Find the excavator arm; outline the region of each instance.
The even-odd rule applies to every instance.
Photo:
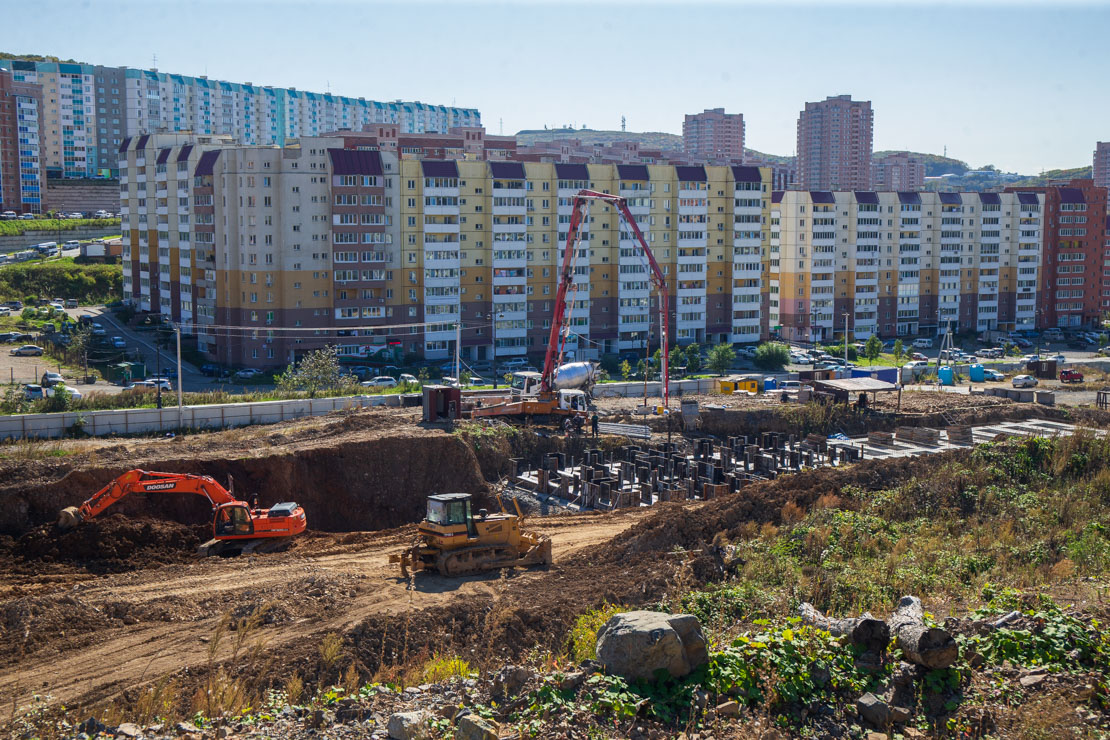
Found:
[[[132,493],[189,493],[206,497],[214,510],[223,504],[240,503],[231,493],[209,476],[144,471],[140,469],[133,469],[121,475],[109,483],[78,507],[68,507],[62,511],[58,525],[64,529],[75,526],[82,521],[94,518],[123,498]]]
[[[550,336],[540,381],[542,391],[553,392],[555,369],[561,361],[566,338],[565,326],[566,320],[567,292],[573,288],[573,256],[580,240],[580,228],[587,215],[590,201],[599,200],[611,205],[628,224],[649,265],[652,283],[659,295],[659,303],[662,357],[662,374],[664,406],[669,406],[669,373],[668,360],[669,324],[668,295],[665,277],[628,207],[625,198],[595,191],[583,189],[576,195],[570,221],[557,291]]]

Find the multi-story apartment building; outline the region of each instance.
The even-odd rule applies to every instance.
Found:
[[[185,132],[203,136],[227,135],[246,145],[283,144],[286,139],[315,136],[341,130],[357,131],[372,123],[396,124],[400,134],[447,132],[451,128],[481,126],[478,110],[404,101],[384,102],[266,86],[258,86],[129,68],[17,60],[0,60],[0,69],[10,70],[17,81],[41,84],[43,91],[44,114],[40,136],[43,140],[46,169],[51,177],[118,176],[116,153],[123,139],[143,134]]]
[[[726,114],[724,108],[707,109],[699,114],[686,114],[683,125],[683,138],[684,150],[688,156],[716,163],[743,163],[745,134],[743,114]]]
[[[918,191],[924,189],[925,165],[919,156],[906,152],[895,152],[882,157],[873,157],[871,167],[871,189],[877,191]]]
[[[140,309],[163,313],[182,323],[208,357],[233,365],[281,365],[310,349],[337,343],[346,356],[363,357],[382,351],[448,358],[461,334],[461,355],[472,360],[542,352],[546,344],[574,195],[583,187],[623,194],[669,280],[673,338],[679,342],[757,341],[761,335],[763,215],[770,202],[769,171],[748,167],[568,164],[505,161],[404,159],[380,150],[373,136],[344,133],[329,137],[307,137],[280,147],[241,147],[219,137],[143,136],[126,142],[121,151],[121,209],[124,221],[125,296]],[[646,261],[613,208],[594,203],[574,259],[575,289],[569,298],[571,337],[567,348],[583,358],[658,342],[657,298],[652,294]]]
[[[1096,187],[1106,188],[1110,194],[1110,142],[1097,142],[1093,157],[1093,179]]]
[[[838,95],[819,102],[808,102],[800,113],[797,126],[797,153],[798,187],[804,190],[865,190],[870,188],[873,126],[873,112],[869,101],[852,101],[850,95]]]
[[[38,84],[16,81],[9,71],[0,69],[0,211],[13,211],[19,213],[41,213],[45,187],[39,124],[43,114],[42,89]]]
[[[1035,324],[1041,257],[1044,196],[1034,193],[939,193],[847,191],[788,191],[773,193],[769,222],[767,318],[770,328],[795,341],[822,341],[842,336],[846,318],[849,332],[856,338],[905,336],[952,331],[1032,329]]]
[[[43,105],[39,132],[41,154],[48,177],[94,177],[98,171],[95,125],[95,69],[92,65],[49,62],[28,62],[16,60],[0,60],[0,69],[9,70],[16,81],[38,84],[41,88]]]
[[[1107,188],[1097,186],[1091,179],[1075,179],[1064,185],[1022,189],[1035,192],[1043,204],[1043,287],[1040,297],[1038,326],[1058,326],[1062,327],[1101,326],[1102,319],[1110,309],[1110,278],[1107,274],[1107,260],[1105,252]]]

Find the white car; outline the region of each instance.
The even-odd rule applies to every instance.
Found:
[[[96,336],[106,336],[106,329],[99,323],[94,322],[91,326],[91,333]]]
[[[60,311],[64,311],[64,303],[58,302],[50,302],[49,307]]]
[[[1056,354],[1058,355],[1051,356],[1046,359],[1059,363],[1065,363],[1067,360],[1066,356],[1062,354]]]
[[[984,380],[996,382],[1004,380],[1004,374],[994,369],[984,369]]]
[[[419,383],[419,378],[410,374],[404,373],[400,375],[399,380],[400,383],[411,383],[409,384]]]
[[[235,377],[244,379],[257,377],[263,374],[261,371],[254,368],[245,368],[235,372]]]
[[[395,387],[398,383],[396,379],[390,376],[377,376],[366,381],[363,381],[360,385],[367,387]]]
[[[0,213],[0,220],[13,220],[17,218],[17,214],[13,211],[5,211],[2,213]]]
[[[63,245],[63,249],[78,249],[80,246],[80,242],[77,240],[68,240]]]
[[[1012,384],[1014,388],[1029,388],[1036,387],[1038,383],[1037,379],[1029,375],[1017,375],[1012,380]]]
[[[54,395],[58,390],[64,390],[68,392],[71,400],[79,400],[83,397],[80,392],[73,388],[61,384],[47,390],[46,392],[48,396]]]

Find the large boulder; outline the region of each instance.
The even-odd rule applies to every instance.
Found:
[[[649,680],[654,679],[657,670],[666,670],[673,678],[689,674],[695,668],[708,660],[706,644],[700,623],[695,616],[687,614],[676,615],[647,611],[633,611],[615,615],[599,630],[597,640],[597,657],[608,672],[628,678]]]
[[[430,736],[428,722],[430,715],[422,710],[396,713],[389,718],[387,728],[388,735],[391,740],[424,740]]]

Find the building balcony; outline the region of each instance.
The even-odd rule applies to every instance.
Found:
[[[121,171],[119,177],[119,182],[120,186],[124,186],[129,184],[129,178],[125,171]]]
[[[677,241],[677,246],[679,249],[686,248],[693,248],[706,247],[707,243],[706,235],[703,233],[702,235],[696,238],[679,238]]]
[[[491,230],[493,234],[504,233],[518,234],[527,232],[527,226],[525,223],[513,224],[499,224],[495,223],[491,225]]]
[[[422,192],[423,195],[429,197],[437,196],[458,197],[459,195],[459,187],[425,187]],[[452,207],[457,214],[457,207]],[[427,207],[424,213],[428,213]]]
[[[762,275],[761,270],[745,269],[738,267],[735,263],[732,272],[732,278],[735,280],[756,280],[761,279]]]

